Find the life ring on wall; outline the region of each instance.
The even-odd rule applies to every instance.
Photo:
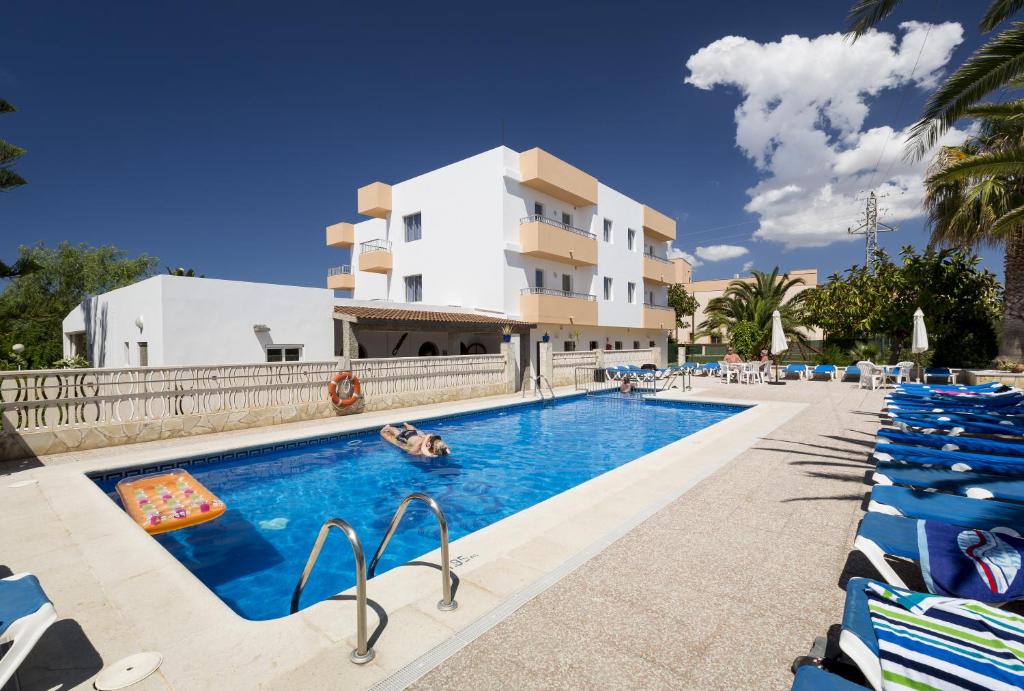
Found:
[[[361,384],[358,378],[350,371],[337,371],[329,381],[327,387],[329,398],[334,407],[343,408],[349,407],[361,398]],[[344,382],[348,382],[350,390],[349,394],[346,398],[342,398],[338,392],[339,386]]]

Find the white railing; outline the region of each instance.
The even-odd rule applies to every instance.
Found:
[[[646,349],[610,350],[604,350],[604,361],[605,367],[610,367],[622,365],[642,365],[648,363],[658,364],[651,348]]]
[[[128,368],[124,369],[71,369],[0,372],[0,431],[6,434],[147,421],[187,415],[240,412],[256,408],[313,402],[325,399],[325,384],[337,369],[336,361],[239,364],[235,365]]]
[[[407,393],[429,392],[446,389],[480,386],[502,386],[505,382],[505,358],[502,354],[454,356],[356,359],[352,361],[352,369],[362,384],[363,396],[368,399],[374,396]]]
[[[557,386],[575,383],[575,371],[577,367],[596,368],[598,360],[598,352],[592,350],[552,352],[552,363],[553,385]]]

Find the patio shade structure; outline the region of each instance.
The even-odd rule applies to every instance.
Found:
[[[927,351],[929,346],[927,332],[924,320],[924,312],[918,307],[913,315],[913,324],[911,350],[915,355]],[[917,379],[920,379],[920,365],[916,362],[918,371]]]
[[[774,357],[775,363],[775,384],[781,385],[785,383],[778,380],[778,355],[787,350],[788,345],[781,321],[781,316],[779,310],[775,310],[772,314],[772,323],[771,352]]]

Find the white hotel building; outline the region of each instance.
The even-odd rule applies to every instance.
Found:
[[[674,328],[674,312],[667,307],[667,286],[675,280],[675,268],[666,254],[676,235],[675,220],[599,182],[596,178],[538,148],[521,153],[503,146],[393,185],[377,181],[358,190],[358,212],[370,220],[337,223],[326,228],[326,245],[351,250],[351,264],[330,270],[327,288],[350,291],[354,300],[453,306],[532,323],[531,346],[548,333],[555,350],[658,348],[666,354],[667,333]]]

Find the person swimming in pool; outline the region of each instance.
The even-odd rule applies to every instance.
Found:
[[[451,450],[438,434],[422,432],[408,423],[403,423],[402,429],[391,425],[385,425],[380,432],[382,438],[412,455],[419,455],[427,457],[445,456],[450,454]]]

